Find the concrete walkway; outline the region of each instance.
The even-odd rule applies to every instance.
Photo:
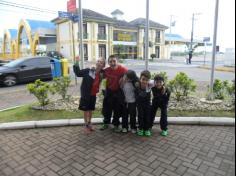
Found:
[[[99,131],[89,134],[85,134],[83,127],[70,127],[48,128],[21,130],[6,130],[0,131],[0,175],[3,176],[235,176],[235,127],[211,126],[175,126],[171,125],[169,128],[170,135],[166,138],[160,136],[160,131],[158,126],[154,127],[153,136],[149,138],[141,137],[131,134],[121,134],[113,133],[110,129],[106,131]]]

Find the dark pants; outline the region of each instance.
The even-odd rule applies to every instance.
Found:
[[[158,108],[162,109],[161,110],[161,115],[160,122],[161,130],[168,130],[167,126],[168,128],[167,112],[168,103],[163,102],[159,102],[154,100],[153,101],[151,109],[151,126],[155,125],[154,124],[155,119]]]
[[[151,125],[150,113],[151,107],[150,103],[148,102],[140,102],[142,103],[137,103],[138,115],[139,130],[145,130],[145,131],[150,129]]]
[[[102,113],[104,117],[104,124],[110,124],[111,122],[111,118],[113,114],[113,119],[112,124],[115,126],[119,126],[120,124],[119,118],[121,117],[121,111],[123,104],[122,106],[123,100],[124,102],[123,95],[122,96],[121,91],[112,92],[111,90],[106,90],[105,95],[103,102],[103,106]]]
[[[136,125],[136,103],[125,103],[123,111],[122,120],[122,128],[124,128],[128,129],[129,127],[129,116],[130,118],[130,125],[131,129],[135,129],[137,128]]]

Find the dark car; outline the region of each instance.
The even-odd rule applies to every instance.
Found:
[[[8,60],[10,59],[6,60],[0,60],[0,66],[2,66],[14,60]]]
[[[26,82],[30,82],[39,79],[43,80],[44,79],[52,79],[51,67],[50,62],[51,58],[46,56],[44,57],[39,57],[23,58],[15,60],[4,65],[0,67],[0,84],[2,84],[9,87],[9,86],[13,86],[17,84],[17,83]]]

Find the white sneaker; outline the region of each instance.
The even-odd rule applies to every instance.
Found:
[[[125,128],[123,128],[122,131],[122,133],[128,133],[128,130]]]
[[[132,129],[131,132],[132,134],[136,134],[137,132],[137,130],[136,129]]]

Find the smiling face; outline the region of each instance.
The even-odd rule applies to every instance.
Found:
[[[113,57],[109,58],[109,65],[112,69],[116,69],[118,66],[118,62],[116,57]]]
[[[96,63],[96,69],[98,70],[102,70],[105,66],[105,60],[101,58],[99,58]]]
[[[141,88],[144,89],[148,86],[149,82],[149,79],[147,77],[143,76],[141,76],[140,81]]]
[[[159,80],[155,81],[155,87],[159,89],[160,89],[164,86],[164,82],[162,80]]]

